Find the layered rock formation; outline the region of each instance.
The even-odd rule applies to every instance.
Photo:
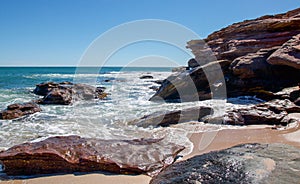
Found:
[[[83,100],[101,99],[105,98],[108,94],[104,92],[104,89],[100,87],[94,87],[89,85],[83,84],[75,84],[68,82],[57,83],[51,82],[47,82],[49,83],[43,83],[36,85],[36,87],[33,92],[38,95],[44,96],[44,98],[38,101],[40,102],[37,103],[44,104],[56,104],[67,105],[72,103],[73,102]]]
[[[172,100],[191,101],[209,99],[216,96],[216,91],[225,89],[228,97],[244,96],[245,95],[256,96],[266,100],[273,99],[274,94],[286,87],[297,86],[300,81],[300,52],[299,48],[300,22],[300,8],[286,13],[272,16],[264,16],[253,20],[249,20],[231,25],[219,31],[213,33],[203,40],[193,40],[188,42],[188,48],[190,48],[195,56],[195,59],[191,59],[187,64],[193,69],[179,74],[174,74],[166,79],[158,91],[150,100],[159,100],[163,99],[168,101]],[[221,73],[218,69],[218,64],[221,69]]]
[[[185,161],[176,163],[168,167],[156,176],[150,181],[150,184],[164,184],[183,183],[187,184],[204,183],[282,183],[296,183],[299,181],[300,159],[300,149],[292,146],[280,144],[246,144],[220,151],[211,152],[207,154],[196,156]]]
[[[80,172],[103,171],[108,171],[116,173],[133,174],[137,174],[142,173],[152,175],[157,174],[160,170],[173,163],[174,159],[180,151],[182,151],[185,147],[166,142],[161,139],[147,139],[125,140],[107,140],[82,138],[78,136],[59,136],[49,138],[43,141],[18,145],[0,153],[0,161],[4,166],[6,175],[23,175],[44,174]]]
[[[289,123],[296,121],[300,121],[300,120],[288,118],[288,113],[300,113],[300,107],[291,102],[287,99],[284,100],[273,100],[269,102],[259,104],[243,108],[235,109],[225,112],[225,116],[218,117],[208,116],[202,119],[202,121],[212,123],[220,123],[234,125],[250,125],[256,124],[279,125],[286,125]]]
[[[127,124],[135,125],[140,127],[144,127],[144,128],[152,126],[153,127],[160,127],[158,126],[164,127],[171,126],[169,125],[175,124],[192,121],[201,121],[203,117],[207,116],[212,114],[213,112],[212,108],[208,107],[194,107],[196,108],[191,108],[187,109],[168,112],[159,112],[155,113],[145,116],[140,119],[130,122]]]
[[[129,122],[129,124],[135,125],[141,127],[166,127],[175,124],[183,123],[192,121],[197,122],[197,121],[202,122],[216,124],[243,125],[263,124],[272,125],[286,125],[293,122],[298,121],[300,122],[300,120],[289,117],[288,114],[293,113],[300,113],[300,106],[297,105],[289,100],[287,95],[291,93],[293,98],[294,91],[290,90],[290,91],[281,92],[278,96],[282,95],[282,98],[287,98],[282,100],[277,99],[262,103],[241,108],[235,109],[226,110],[222,116],[218,116],[214,115],[213,108],[209,107],[195,107],[181,110],[166,112],[159,112],[148,115],[136,120]]]
[[[18,103],[7,106],[7,109],[0,112],[0,119],[14,119],[22,117],[28,115],[36,113],[41,111],[41,109],[37,104],[30,102],[28,103],[20,104]]]

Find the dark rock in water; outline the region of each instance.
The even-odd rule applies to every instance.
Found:
[[[0,160],[4,166],[4,172],[8,175],[28,175],[41,174],[64,173],[80,172],[103,171],[108,171],[116,173],[131,174],[140,174],[140,173],[152,175],[157,174],[160,170],[173,163],[174,159],[178,153],[184,149],[184,147],[172,143],[168,143],[160,139],[146,139],[124,140],[106,140],[86,138],[82,138],[78,136],[58,136],[49,138],[43,141],[18,145],[0,153]]]
[[[212,123],[216,121],[219,122],[223,122],[224,124],[239,125],[250,125],[257,124],[280,125],[287,125],[287,122],[285,118],[289,113],[300,113],[300,106],[298,106],[287,99],[283,100],[278,100],[278,99],[248,107],[230,110],[225,113],[224,117],[215,117],[207,116],[206,119],[202,119],[206,122]]]
[[[157,86],[150,86],[149,89],[151,89],[155,91],[158,91],[159,87]]]
[[[150,101],[155,101],[163,99],[169,101],[175,100],[179,100],[183,102],[186,101],[193,101],[211,99],[212,95],[210,87],[216,88],[214,92],[219,88],[225,84],[221,82],[224,78],[223,74],[219,67],[224,68],[229,66],[230,62],[226,60],[222,60],[224,61],[219,61],[213,62],[203,66],[181,73],[177,73],[170,76],[165,80],[163,82],[156,94],[150,98]],[[211,87],[208,81],[206,74],[211,73],[210,78]]]
[[[192,121],[199,121],[204,117],[212,114],[213,112],[212,108],[208,107],[193,107],[195,108],[183,109],[185,110],[180,110],[169,112],[162,113],[162,112],[155,113],[142,117],[141,119],[130,122],[129,124],[136,125],[140,127],[146,127],[144,128],[151,126],[156,127],[160,126],[165,127],[175,124]]]
[[[41,109],[37,104],[30,102],[28,103],[20,104],[18,103],[7,106],[7,109],[0,112],[0,119],[13,119],[22,117],[26,115],[35,114],[33,113],[40,112],[41,110]]]
[[[144,75],[138,78],[142,79],[153,79],[154,77],[150,75]]]
[[[72,94],[71,89],[60,89],[56,88],[54,89],[53,89],[48,93],[47,94],[44,98],[38,101],[39,104],[54,104],[67,105],[72,103]]]
[[[172,68],[172,72],[183,72],[189,69],[189,68],[185,66],[182,66],[178,67]]]
[[[300,69],[300,34],[297,35],[293,37],[293,38],[285,43],[275,52],[267,59],[267,62],[273,65],[285,65],[293,67],[297,69]]]
[[[156,81],[152,81],[157,84],[162,84],[163,82],[163,80],[154,80]]]
[[[299,169],[300,171],[300,149],[292,146],[281,144],[245,144],[226,149],[224,150],[211,152],[206,154],[193,157],[187,160],[176,163],[168,167],[161,172],[150,181],[150,184],[171,184],[176,183],[184,184],[207,183],[286,183],[298,183],[300,179]]]
[[[75,101],[85,100],[100,99],[105,99],[108,94],[104,92],[105,88],[103,87],[94,87],[89,85],[83,84],[74,84],[70,82],[65,82],[59,83],[50,82],[46,83],[42,83],[37,85],[34,91],[35,94],[44,96],[44,98],[38,101],[38,103],[43,104],[57,104],[66,105],[70,104]]]
[[[46,96],[48,93],[54,89],[61,88],[65,88],[70,85],[73,85],[73,83],[66,81],[65,82],[57,83],[53,82],[49,82],[45,83],[37,84],[36,87],[33,92],[34,94],[42,96]]]

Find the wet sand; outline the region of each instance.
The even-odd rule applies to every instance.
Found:
[[[193,152],[181,159],[187,159],[193,156],[217,150],[224,149],[240,144],[249,143],[282,143],[292,145],[300,148],[300,120],[298,123],[294,123],[286,127],[258,126],[248,126],[243,128],[237,129],[226,129],[218,131],[213,132],[201,133],[194,133],[190,135],[190,139],[194,144]],[[113,175],[101,173],[93,173],[91,174],[82,174],[78,175],[74,174],[38,177],[29,179],[21,180],[20,179],[4,181],[0,182],[2,184],[37,184],[41,183],[46,184],[87,184],[85,183],[94,184],[105,183],[116,184],[147,184],[151,179],[150,177],[143,175],[132,176],[124,175]],[[300,118],[300,114],[295,114],[295,116]]]

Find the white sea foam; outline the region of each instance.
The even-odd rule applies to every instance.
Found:
[[[184,154],[188,154],[192,149],[192,144],[188,138],[189,133],[212,131],[216,131],[226,128],[233,128],[225,125],[210,125],[188,123],[177,125],[167,128],[142,128],[134,126],[127,126],[129,120],[140,118],[145,115],[156,112],[177,110],[197,106],[214,106],[218,109],[217,101],[208,100],[199,102],[173,103],[161,103],[151,102],[147,100],[156,92],[149,88],[150,86],[160,86],[152,81],[165,79],[171,72],[113,72],[104,74],[77,74],[78,79],[104,77],[112,78],[112,82],[106,82],[95,84],[96,86],[101,85],[107,87],[106,92],[110,93],[108,99],[101,101],[95,100],[87,102],[78,102],[70,106],[56,105],[49,105],[41,106],[43,111],[15,121],[0,121],[2,125],[0,131],[0,147],[6,148],[28,141],[34,141],[57,135],[79,135],[85,137],[89,137],[107,139],[122,139],[145,138],[163,138],[168,141],[183,145],[187,147]],[[0,105],[2,109],[8,105],[14,103],[20,103],[39,98],[40,97],[28,92],[34,88],[29,88],[22,93],[11,90],[1,91],[2,95],[0,98]],[[34,78],[53,77],[61,79],[71,78],[75,75],[67,74],[35,74],[26,76]],[[150,75],[155,78],[144,80],[138,78],[143,75]],[[226,108],[233,108],[237,106],[227,103]],[[243,103],[238,106],[243,106]]]

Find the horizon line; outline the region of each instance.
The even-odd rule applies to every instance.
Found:
[[[78,68],[83,67],[100,67],[100,66],[90,65],[91,66],[84,66],[68,65],[0,65],[0,67],[29,67],[80,67]],[[104,65],[106,66],[101,66],[101,67],[141,67],[158,68],[166,68],[179,67],[181,66],[128,66],[112,65]]]

